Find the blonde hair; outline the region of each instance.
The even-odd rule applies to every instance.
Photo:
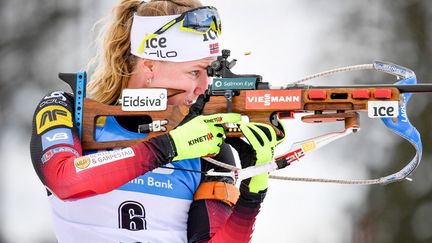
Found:
[[[191,9],[203,6],[198,0],[152,0],[148,2],[137,0],[121,0],[113,10],[114,15],[110,22],[103,27],[98,38],[99,44],[99,48],[96,55],[89,64],[87,69],[90,70],[92,66],[95,66],[95,70],[91,76],[91,80],[87,87],[88,95],[93,99],[99,102],[107,104],[113,104],[118,98],[122,89],[126,87],[135,67],[138,57],[133,56],[130,52],[130,32],[134,13],[141,16],[159,16],[180,14]]]

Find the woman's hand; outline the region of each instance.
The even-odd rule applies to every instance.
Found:
[[[209,155],[215,155],[219,153],[220,147],[224,138],[224,130],[221,124],[228,123],[239,123],[242,115],[234,113],[220,113],[222,114],[206,115],[208,116],[201,115],[196,117],[177,127],[169,132],[171,138],[175,145],[176,155],[173,159],[173,161],[185,159],[201,157]]]
[[[239,138],[227,138],[226,142],[234,147],[237,151],[241,162],[242,168],[258,165],[271,161],[273,159],[275,146],[284,140],[277,137],[276,132],[270,125],[259,123],[246,123],[240,122],[239,127],[242,131],[245,138],[247,139],[248,143]],[[246,190],[255,194],[260,193],[264,194],[268,186],[268,181],[269,173],[264,173],[242,181],[241,189]]]

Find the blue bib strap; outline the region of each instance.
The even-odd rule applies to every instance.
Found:
[[[406,110],[407,104],[412,94],[410,93],[403,93],[402,96],[401,104],[399,108],[399,115],[397,118],[397,122],[393,122],[393,118],[382,118],[382,120],[386,126],[393,132],[397,134],[412,144],[416,150],[416,154],[410,162],[402,169],[398,172],[379,179],[385,184],[391,183],[393,182],[404,179],[407,177],[416,169],[420,162],[422,155],[422,144],[420,134],[414,126],[410,122]],[[395,84],[417,84],[416,76],[412,76],[412,77],[404,79]]]

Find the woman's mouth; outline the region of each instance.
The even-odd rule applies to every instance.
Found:
[[[185,98],[184,103],[186,106],[191,106],[194,102],[195,101],[189,98]]]

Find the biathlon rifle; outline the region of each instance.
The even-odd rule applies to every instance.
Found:
[[[283,168],[314,150],[340,138],[356,132],[360,129],[359,112],[367,112],[369,117],[381,119],[387,127],[410,142],[415,147],[417,152],[413,159],[400,171],[391,175],[373,180],[354,180],[349,183],[372,184],[388,183],[407,178],[419,164],[422,152],[420,134],[409,122],[406,111],[406,105],[412,93],[432,92],[432,84],[417,84],[414,72],[404,67],[390,63],[378,62],[335,69],[310,76],[282,87],[273,87],[268,83],[262,81],[261,75],[235,75],[231,70],[237,60],[228,61],[230,50],[223,50],[221,55],[208,66],[207,73],[213,80],[205,94],[207,100],[201,114],[211,114],[229,112],[240,113],[251,121],[271,124],[276,127],[281,125],[281,120],[294,119],[300,116],[302,121],[308,123],[343,122],[346,129],[295,143],[290,148],[285,150],[272,161],[263,165],[250,167],[243,169],[232,167],[233,172],[223,173],[209,171],[209,175],[227,175],[239,179],[247,178],[261,173]],[[102,104],[86,97],[86,72],[70,74],[60,73],[59,77],[70,85],[75,95],[75,122],[84,150],[123,147],[129,146],[139,141],[143,141],[174,129],[189,112],[189,107],[182,105],[166,105],[166,98],[184,92],[180,90],[166,89],[141,89],[145,94],[131,99],[131,93],[122,93],[122,106]],[[95,140],[95,123],[99,116],[139,116],[148,118],[148,123],[140,126],[142,132],[149,133],[144,139],[101,142]],[[361,85],[343,86],[314,86],[299,84],[307,80],[343,71],[361,70],[370,69],[394,75],[400,81],[395,84]],[[240,137],[243,133],[231,125],[226,127],[226,136]],[[161,100],[142,100],[138,100],[150,94],[156,94]],[[153,104],[161,102],[165,104],[155,108]],[[135,101],[138,107],[130,108]],[[217,162],[209,158],[210,161]]]

